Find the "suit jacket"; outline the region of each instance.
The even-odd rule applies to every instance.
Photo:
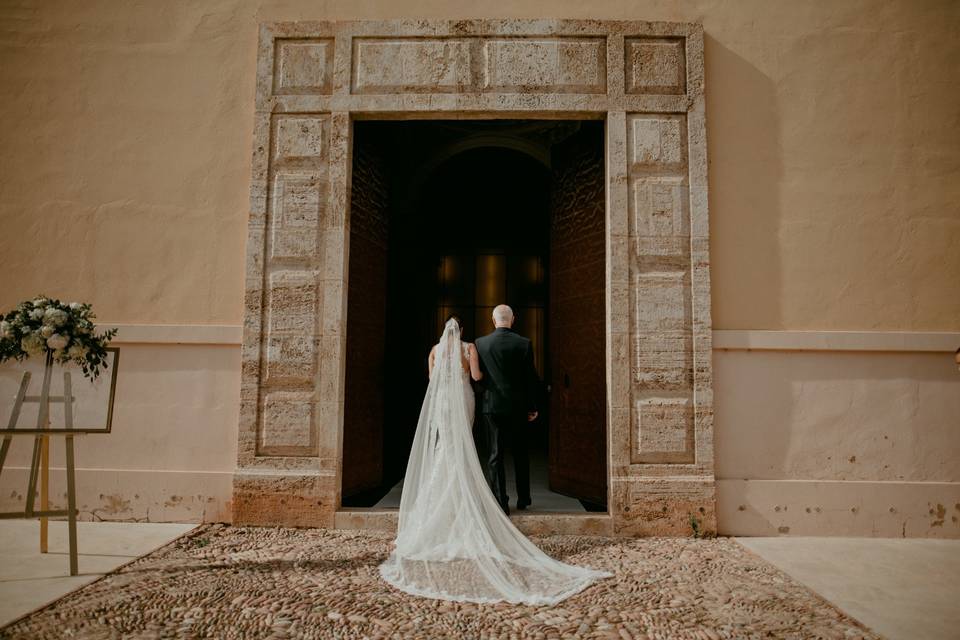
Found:
[[[498,328],[493,332],[477,339],[475,344],[478,352],[483,379],[480,384],[483,391],[480,411],[487,414],[523,414],[536,411],[536,396],[539,380],[534,361],[532,344],[530,340],[507,328]]]

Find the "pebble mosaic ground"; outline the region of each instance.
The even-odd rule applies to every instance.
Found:
[[[535,542],[556,559],[610,570],[616,574],[553,607],[460,604],[408,596],[381,581],[376,567],[389,553],[393,537],[385,533],[312,529],[250,528],[210,525],[199,529],[0,631],[2,638],[133,638],[598,638],[633,639],[804,638],[880,638],[803,586],[731,539],[652,538],[622,539],[581,536],[532,537]]]

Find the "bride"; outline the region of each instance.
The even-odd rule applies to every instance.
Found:
[[[403,483],[395,548],[379,569],[384,580],[400,590],[415,595],[446,600],[478,602],[504,601],[537,605],[554,604],[586,588],[599,578],[610,577],[610,573],[562,563],[545,554],[518,531],[503,511],[486,483],[471,435],[475,401],[469,378],[479,381],[482,377],[475,346],[460,340],[461,326],[455,317],[447,320],[441,339],[430,353],[430,376]]]

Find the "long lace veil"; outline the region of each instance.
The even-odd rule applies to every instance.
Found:
[[[458,323],[448,320],[436,350],[433,372],[426,392],[412,445],[402,491],[395,548],[379,570],[386,582],[410,594],[448,600],[482,602],[504,601],[533,604],[553,604],[587,587],[595,580],[612,574],[558,562],[545,554],[514,527],[495,499],[484,478],[472,437],[473,396],[462,366],[462,348]]]

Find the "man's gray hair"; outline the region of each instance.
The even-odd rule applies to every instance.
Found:
[[[502,304],[494,308],[492,315],[495,325],[511,325],[514,320],[514,314],[512,309],[508,305]]]

